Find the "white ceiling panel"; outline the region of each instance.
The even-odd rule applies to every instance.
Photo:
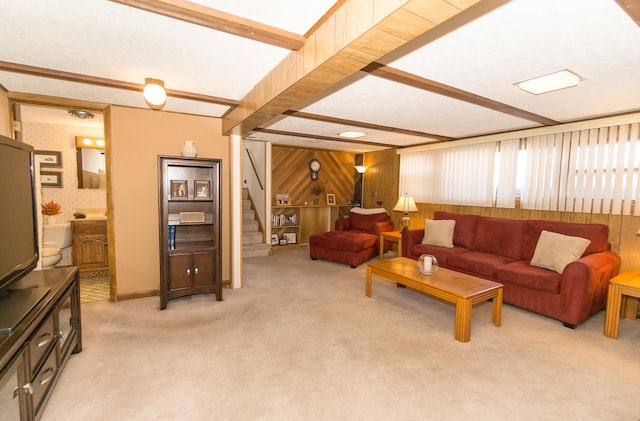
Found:
[[[259,132],[255,132],[248,138],[252,140],[270,142],[276,145],[295,147],[334,150],[351,152],[356,153],[361,153],[370,151],[387,149],[387,146],[374,146],[366,144],[360,144],[356,141],[352,142],[342,142],[304,137],[275,134]]]
[[[306,107],[302,111],[310,113],[334,116],[342,118],[419,131],[431,134],[454,137],[462,137],[499,131],[535,127],[535,123],[474,105],[410,87],[406,85],[371,76],[367,76]]]

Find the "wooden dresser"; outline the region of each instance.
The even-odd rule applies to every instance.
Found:
[[[46,270],[33,271],[11,287],[18,292],[28,292],[44,291],[37,294],[38,299],[28,312],[18,312],[22,317],[10,332],[0,334],[0,418],[4,420],[30,420],[39,419],[58,379],[71,354],[80,352],[82,347],[81,319],[78,273],[77,267],[65,267]],[[1,298],[3,312],[22,307],[23,295],[10,292]]]

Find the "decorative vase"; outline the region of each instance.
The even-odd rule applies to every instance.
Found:
[[[197,150],[195,146],[193,141],[184,141],[184,144],[181,149],[181,155],[185,157],[196,157],[197,155]]]
[[[54,215],[45,215],[45,224],[48,225],[52,225],[56,223],[56,216]]]

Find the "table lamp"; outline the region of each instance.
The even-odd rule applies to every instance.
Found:
[[[410,212],[418,212],[419,210],[416,205],[413,197],[405,193],[404,195],[400,195],[400,197],[393,209],[393,211],[403,212],[403,216],[402,221],[403,231],[406,231],[408,228],[410,220],[409,215]]]

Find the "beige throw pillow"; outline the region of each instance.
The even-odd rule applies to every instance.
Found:
[[[437,220],[425,219],[425,234],[422,241],[423,244],[438,246],[449,248],[453,248],[453,237],[456,220]]]
[[[591,241],[580,237],[569,236],[548,231],[543,230],[538,240],[534,254],[530,264],[535,266],[553,270],[561,274],[566,266],[570,263],[579,259],[589,245]]]

